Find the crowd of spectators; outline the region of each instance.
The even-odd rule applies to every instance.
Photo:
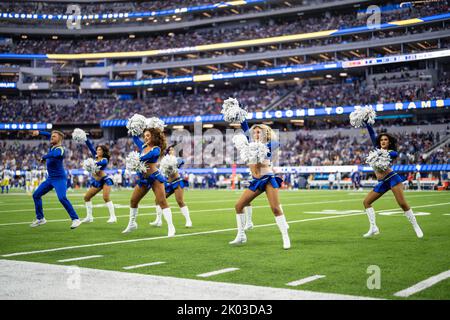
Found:
[[[207,88],[207,92],[203,90],[177,91],[170,91],[162,96],[148,92],[146,99],[132,100],[123,100],[112,98],[106,99],[91,96],[74,99],[74,105],[59,105],[52,102],[51,97],[47,99],[23,100],[8,98],[0,101],[0,122],[33,122],[37,121],[48,122],[55,124],[64,123],[98,123],[102,120],[115,119],[126,119],[136,113],[159,116],[177,116],[219,114],[223,101],[229,97],[236,97],[249,112],[263,111],[273,103],[277,109],[297,109],[400,102],[421,100],[444,99],[450,97],[450,80],[447,76],[434,85],[418,85],[384,86],[368,85],[363,81],[355,81],[351,83],[315,84],[307,82],[290,86],[282,85],[273,87],[250,85],[232,89],[214,88]],[[280,100],[287,96],[285,101]]]
[[[278,161],[275,165],[284,166],[304,166],[339,165],[363,165],[369,151],[373,149],[370,139],[366,133],[357,137],[340,133],[312,131],[306,132],[300,130],[292,132],[292,138],[285,143],[281,143],[277,157]],[[433,150],[429,156],[424,155],[431,147],[443,141],[450,136],[450,129],[448,125],[446,130],[436,131],[422,131],[419,126],[416,131],[411,132],[391,133],[398,139],[397,150],[399,154],[395,164],[450,164],[450,143]],[[11,170],[29,170],[42,167],[41,157],[47,152],[49,145],[47,141],[41,140],[2,140],[0,144],[2,151],[0,155],[0,165]],[[111,158],[109,168],[124,169],[126,158],[129,152],[137,150],[131,138],[121,138],[114,141],[107,141],[103,139],[94,140],[95,145],[105,144],[110,147]],[[85,144],[78,144],[70,139],[65,139],[64,145],[66,149],[65,164],[67,169],[80,169],[82,160],[92,156]],[[230,158],[230,150],[227,150],[223,158],[223,163],[219,163],[214,159],[204,155],[202,164],[194,163],[194,155],[184,155],[188,167],[216,167],[229,166],[234,162],[240,162],[236,152],[234,159]],[[386,129],[376,128],[379,134]],[[208,143],[203,142],[204,151]],[[168,135],[169,142],[173,141]]]
[[[141,36],[137,35],[133,38],[123,37],[102,40],[94,39],[73,40],[65,39],[52,40],[46,39],[20,39],[0,45],[0,52],[29,53],[76,53],[130,51],[136,51],[186,47],[216,43],[279,36],[289,34],[304,33],[360,26],[366,23],[367,16],[360,16],[355,12],[336,14],[327,10],[314,16],[309,16],[298,19],[271,19],[265,20],[258,24],[251,23],[247,24],[192,30],[174,33],[170,32],[163,34]],[[427,16],[438,13],[448,12],[448,6],[439,2],[431,2],[429,5],[411,9],[382,13],[380,22],[387,22],[395,20],[408,19],[412,17]],[[329,38],[320,42],[330,42]],[[407,33],[414,33],[414,28]]]

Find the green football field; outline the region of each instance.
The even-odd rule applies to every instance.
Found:
[[[100,195],[93,199],[95,221],[72,230],[66,213],[53,192],[44,197],[44,211],[48,224],[30,229],[29,224],[34,218],[34,206],[31,196],[13,189],[10,195],[0,194],[0,259],[8,259],[66,265],[58,260],[97,255],[103,257],[77,261],[79,267],[195,279],[200,274],[227,268],[239,268],[239,270],[209,277],[202,280],[302,290],[389,299],[450,299],[450,278],[446,277],[407,297],[398,297],[393,294],[450,270],[450,198],[448,192],[406,192],[406,198],[414,210],[425,235],[423,239],[417,238],[410,224],[400,211],[392,195],[387,194],[374,204],[381,235],[366,240],[362,236],[368,229],[368,220],[362,209],[362,200],[367,192],[341,191],[281,191],[280,196],[285,214],[290,225],[291,250],[283,250],[281,237],[264,194],[254,201],[253,220],[256,228],[247,232],[248,241],[245,245],[234,247],[227,243],[235,238],[236,225],[233,207],[241,192],[220,190],[190,190],[185,193],[185,200],[190,209],[193,227],[188,229],[184,227],[184,220],[174,198],[170,199],[177,236],[167,239],[167,227],[150,227],[149,222],[154,220],[153,195],[149,194],[141,203],[138,219],[139,229],[129,234],[121,234],[128,221],[130,190],[113,191],[112,198],[115,204],[119,223],[107,225],[108,213]],[[69,192],[68,196],[81,218],[85,216],[82,191]],[[288,283],[316,275],[325,276],[297,286],[287,286]],[[124,267],[149,263],[162,260],[164,264],[137,268],[126,271]],[[379,286],[367,286],[374,269],[378,270]]]

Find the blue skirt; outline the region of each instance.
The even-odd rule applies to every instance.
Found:
[[[383,194],[389,190],[393,187],[402,182],[405,181],[405,178],[393,171],[387,175],[383,180],[379,180],[378,184],[374,187],[373,191],[379,193]]]
[[[101,180],[97,180],[93,178],[92,178],[90,182],[91,183],[91,187],[100,188],[101,190],[105,184],[109,186],[111,186],[114,184],[112,178],[109,176],[105,176],[100,179]]]
[[[138,186],[140,187],[144,186],[145,188],[150,189],[155,181],[158,181],[164,184],[166,181],[165,177],[161,174],[159,170],[157,170],[149,176],[147,177],[143,177],[145,176],[141,173],[137,173],[139,178],[137,182]]]
[[[272,187],[276,188],[280,188],[283,181],[280,177],[277,177],[273,174],[267,174],[269,175],[265,175],[258,179],[253,177],[253,180],[250,182],[249,189],[255,192],[257,190],[265,191],[267,183],[271,183]]]
[[[165,185],[165,189],[166,195],[170,195],[179,187],[183,189],[189,186],[189,182],[180,177],[171,182],[166,182]]]

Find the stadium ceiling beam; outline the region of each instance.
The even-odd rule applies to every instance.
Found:
[[[396,45],[404,43],[420,42],[421,41],[438,39],[448,37],[448,31],[443,30],[441,31],[427,32],[419,34],[411,35],[375,40],[370,40],[353,43],[323,46],[319,46],[308,48],[295,49],[272,51],[261,53],[256,53],[244,54],[236,56],[218,57],[202,59],[193,59],[170,62],[163,62],[144,64],[137,66],[133,66],[113,67],[113,71],[145,70],[166,69],[211,65],[240,62],[279,58],[286,58],[294,56],[298,56],[318,54],[340,51],[344,51],[369,48],[375,48],[390,45]]]
[[[370,0],[343,0],[341,1],[328,2],[324,3],[293,7],[285,9],[279,9],[239,15],[232,15],[224,17],[187,22],[170,23],[160,25],[142,26],[104,27],[95,26],[91,28],[78,30],[73,30],[67,29],[65,25],[57,26],[50,28],[36,28],[35,26],[25,27],[20,26],[0,27],[0,34],[7,35],[5,34],[19,35],[23,34],[34,35],[83,36],[109,35],[147,33],[153,33],[197,27],[207,25],[224,23],[239,20],[249,20],[275,16],[279,16],[301,12],[311,12],[323,10],[327,10],[359,4],[370,3]]]

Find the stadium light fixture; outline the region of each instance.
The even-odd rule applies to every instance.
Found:
[[[148,88],[147,87],[147,91],[153,91],[155,89],[152,87]]]
[[[212,83],[211,82],[208,86],[211,88],[214,88],[216,86]]]
[[[58,38],[59,37],[55,35],[51,37],[53,38],[51,39],[57,40]]]
[[[99,40],[103,40],[103,36],[98,36],[97,39]]]
[[[261,79],[260,84],[266,84],[266,81],[262,80]]]
[[[299,79],[301,78],[296,77],[292,80],[297,81],[301,80]]]
[[[339,74],[341,77],[346,77],[349,75],[347,73],[343,72]]]
[[[135,37],[135,35],[134,34],[130,34],[129,37],[130,38],[134,39]]]
[[[23,39],[27,39],[28,38],[27,35],[22,35],[21,38]]]
[[[268,77],[267,82],[272,82],[276,80],[273,78],[269,78]]]
[[[215,126],[212,124],[205,124],[204,123],[203,128],[208,129],[212,128]]]
[[[188,86],[190,87],[186,87],[186,90],[192,90],[192,87]]]
[[[184,129],[184,126],[183,125],[175,125],[171,128],[178,130],[180,130]]]
[[[331,74],[327,74],[326,77],[327,79],[331,79],[332,77],[332,75]]]

